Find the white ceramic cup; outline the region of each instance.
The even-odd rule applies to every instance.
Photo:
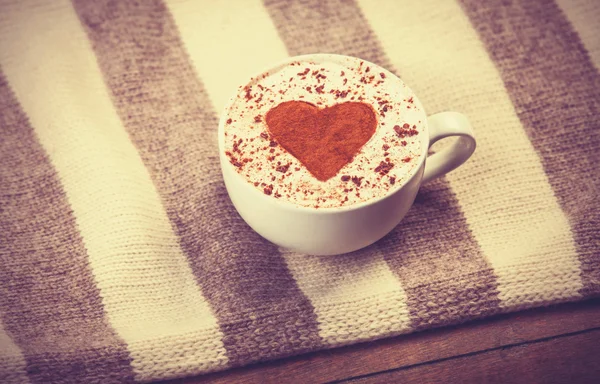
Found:
[[[266,239],[282,247],[302,253],[317,255],[329,255],[347,253],[367,246],[382,238],[398,225],[413,203],[421,184],[448,173],[462,164],[471,156],[477,144],[467,117],[457,112],[443,112],[427,117],[419,100],[414,98],[423,114],[423,121],[427,121],[424,132],[420,134],[422,151],[412,176],[399,183],[384,196],[357,204],[342,207],[322,208],[303,207],[262,193],[237,172],[225,154],[225,144],[224,125],[228,117],[227,112],[235,99],[234,95],[226,106],[220,120],[218,134],[221,167],[225,184],[232,203],[246,223]],[[323,61],[343,63],[349,57],[329,54],[314,54],[310,55],[291,57],[271,68],[278,68],[293,61]],[[439,152],[428,156],[428,149],[434,142],[450,136],[456,136],[454,142]],[[374,64],[362,60],[371,67],[382,68]],[[402,81],[386,70],[389,76],[393,76],[400,82]]]

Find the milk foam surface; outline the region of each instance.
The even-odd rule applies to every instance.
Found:
[[[341,62],[302,61],[290,63],[254,78],[245,86],[240,87],[233,102],[228,108],[225,124],[225,150],[230,162],[239,174],[259,190],[272,198],[288,201],[296,205],[317,208],[345,207],[383,196],[399,186],[415,171],[422,152],[421,136],[425,128],[424,115],[411,90],[386,70],[358,60],[342,59]],[[376,132],[355,156],[352,162],[343,167],[337,175],[324,182],[318,180],[294,157],[272,139],[264,117],[269,110],[283,102],[292,100],[309,102],[321,108],[350,101],[370,104],[377,115],[378,123]]]

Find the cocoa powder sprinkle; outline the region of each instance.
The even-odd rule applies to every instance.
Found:
[[[381,161],[379,165],[376,167],[374,171],[382,176],[387,174],[394,166],[394,164],[389,161],[386,157],[386,161]]]
[[[360,187],[363,177],[352,176],[351,181],[358,187]]]
[[[405,123],[402,128],[398,125],[394,126],[394,130],[398,136],[398,137],[403,138],[407,136],[411,137],[418,134],[417,130],[413,128],[411,129],[409,124]]]
[[[251,86],[247,86],[244,88],[245,92],[245,99],[248,101],[252,99],[254,97],[251,94]]]

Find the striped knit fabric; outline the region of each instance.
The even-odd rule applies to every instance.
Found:
[[[454,0],[346,0],[132,1],[4,0],[0,2],[0,383],[82,383],[141,382],[194,375],[291,355],[462,322],[504,312],[598,296],[600,284],[600,2],[593,0]],[[322,257],[293,254],[262,239],[241,220],[228,199],[220,173],[216,135],[218,115],[232,91],[251,74],[287,56],[316,52],[341,53],[371,60],[397,73],[416,91],[429,113],[455,109],[468,115],[477,134],[478,149],[470,161],[446,177],[424,186],[408,216],[392,233],[371,247],[346,256]]]

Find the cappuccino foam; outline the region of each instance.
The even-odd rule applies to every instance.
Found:
[[[296,61],[277,68],[251,79],[249,83],[240,87],[224,118],[225,152],[230,162],[239,174],[261,192],[271,197],[289,202],[299,206],[318,208],[346,207],[384,196],[402,184],[417,168],[422,151],[421,136],[425,125],[423,112],[412,91],[388,71],[357,59],[343,58],[335,61]],[[360,102],[371,106],[377,117],[377,127],[373,135],[347,164],[336,175],[325,181],[320,181],[297,159],[274,140],[265,121],[266,114],[273,108],[286,101],[303,101],[323,108],[346,102]]]

